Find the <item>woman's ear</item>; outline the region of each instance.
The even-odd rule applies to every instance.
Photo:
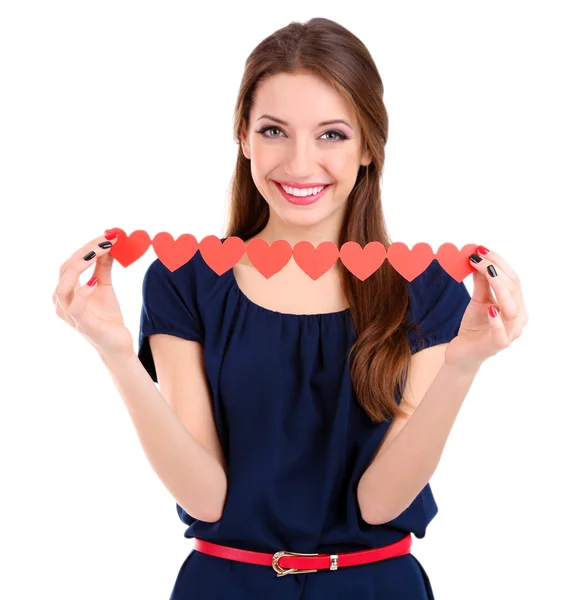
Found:
[[[245,123],[243,122],[241,125],[241,145],[243,153],[246,159],[250,160],[250,145],[247,138],[246,131]]]

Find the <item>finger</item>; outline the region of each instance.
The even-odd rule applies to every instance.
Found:
[[[473,288],[472,299],[480,303],[495,303],[497,302],[494,296],[489,282],[486,276],[479,271],[473,271],[473,282],[474,286]]]
[[[67,315],[69,307],[80,288],[79,279],[81,273],[95,264],[97,255],[95,253],[94,256],[88,260],[78,259],[73,263],[70,263],[59,280],[54,293],[57,301],[63,310]]]
[[[110,248],[114,245],[116,238],[109,240],[102,235],[72,254],[70,258],[61,266],[59,282],[55,291],[56,299],[60,304],[64,312],[66,313],[70,304],[80,287],[79,280],[80,274],[94,264],[98,266],[98,262],[104,256],[108,256],[110,261],[114,260],[110,254]],[[104,283],[110,285],[110,267],[103,269]],[[96,275],[96,268],[93,274]]]
[[[88,300],[93,291],[97,286],[98,283],[96,278],[92,277],[87,283],[79,288],[68,308],[68,314],[72,319],[77,330],[82,333],[89,336],[99,333],[101,325],[100,321],[88,307]]]
[[[475,268],[479,272],[485,276],[495,295],[503,319],[510,321],[514,320],[518,314],[518,306],[509,288],[511,281],[505,273],[500,271],[493,262],[483,258],[475,254],[470,254],[470,262]]]
[[[476,251],[476,253],[486,259],[491,261],[501,272],[506,274],[511,281],[520,288],[520,281],[518,275],[510,265],[505,261],[501,255],[494,251],[492,251],[481,246],[476,250],[482,249],[482,251]]]
[[[95,238],[71,254],[67,260],[60,266],[59,274],[59,278],[61,278],[65,272],[71,265],[76,263],[80,259],[92,251],[96,252],[99,255],[109,251],[109,247],[104,247],[98,246],[101,244],[108,246],[109,243],[114,244],[117,239],[117,234],[112,233],[107,236],[102,235]]]
[[[523,292],[518,274],[513,269],[498,253],[488,250],[481,246],[480,248],[487,251],[482,257],[487,258],[492,261],[501,272],[506,274],[509,279],[508,287],[517,305],[517,317],[521,324],[521,328],[527,324],[528,320],[528,314],[523,296]]]
[[[112,285],[112,276],[111,272],[114,259],[110,252],[106,251],[104,254],[97,256],[96,261],[95,269],[93,274],[97,277],[98,281],[98,285]]]
[[[504,323],[497,307],[493,305],[488,309],[487,316],[491,328],[493,344],[500,350],[509,346],[509,337]]]

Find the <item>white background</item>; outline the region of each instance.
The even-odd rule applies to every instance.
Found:
[[[575,35],[568,2],[354,2],[337,9],[332,2],[210,4],[199,12],[189,2],[25,2],[3,2],[0,11],[0,190],[3,232],[2,291],[1,550],[0,596],[11,600],[46,597],[64,599],[168,598],[181,563],[191,549],[172,499],[147,462],[126,409],[98,355],[82,337],[55,316],[51,300],[60,264],[75,250],[110,227],[196,236],[223,235],[230,179],[238,146],[233,142],[232,114],[246,56],[264,37],[291,22],[322,16],[338,21],[365,42],[381,71],[390,123],[383,187],[384,212],[394,241],[429,243],[435,251],[442,243],[480,243],[499,252],[520,274],[531,321],[520,339],[483,366],[461,410],[431,484],[440,509],[423,540],[414,540],[413,551],[427,571],[438,599],[577,598],[574,575],[575,543],[575,345],[574,226],[576,145]],[[138,333],[143,273],[155,256],[152,248],[132,267],[113,266],[115,286],[135,341]]]

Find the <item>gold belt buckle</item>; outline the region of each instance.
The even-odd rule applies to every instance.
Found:
[[[289,569],[285,569],[278,564],[280,559],[284,556],[300,556],[304,557],[309,556],[318,556],[318,554],[313,554],[295,553],[287,551],[280,551],[274,554],[272,562],[272,569],[276,572],[278,577],[290,574],[295,574],[310,573],[317,572],[317,570],[309,570]]]

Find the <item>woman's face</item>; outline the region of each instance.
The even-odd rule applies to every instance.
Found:
[[[340,228],[348,197],[355,183],[359,167],[371,163],[368,155],[361,156],[360,133],[355,117],[339,94],[319,78],[309,73],[279,74],[262,80],[255,95],[248,132],[243,129],[241,136],[244,156],[251,161],[251,173],[256,186],[269,205],[271,222],[281,227],[310,228],[322,224],[322,229],[334,235]],[[328,185],[324,190],[310,196],[302,196],[311,189],[290,189],[290,183],[305,184],[306,188]],[[289,184],[286,196],[278,182]],[[346,122],[324,124],[320,123],[339,119]]]

